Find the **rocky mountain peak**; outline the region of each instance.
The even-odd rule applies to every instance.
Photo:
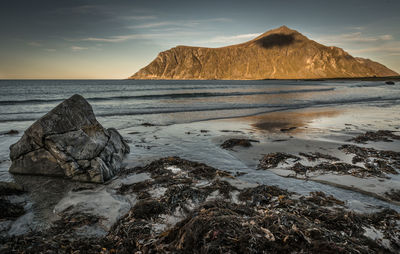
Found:
[[[241,80],[256,79],[307,79],[336,78],[397,76],[399,74],[376,62],[356,59],[342,49],[335,47],[328,47],[309,39],[301,33],[286,26],[282,26],[264,33],[250,41],[244,43],[218,48],[212,48],[180,46],[160,53],[156,59],[133,75],[130,79],[237,79]]]

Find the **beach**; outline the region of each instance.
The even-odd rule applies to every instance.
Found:
[[[141,199],[137,192],[120,190],[124,187],[158,178],[147,166],[163,158],[173,158],[177,156],[181,159],[204,164],[222,171],[228,175],[216,175],[234,187],[228,194],[228,200],[239,205],[243,204],[234,197],[246,189],[264,185],[277,187],[306,197],[321,192],[343,202],[340,209],[362,214],[375,213],[387,208],[400,212],[400,200],[394,195],[400,191],[399,163],[400,141],[397,137],[400,133],[400,89],[398,85],[388,85],[380,81],[336,81],[223,81],[157,82],[125,81],[112,85],[112,81],[91,82],[79,81],[58,84],[68,93],[79,92],[78,86],[84,87],[81,93],[92,105],[98,121],[106,127],[116,127],[129,145],[131,151],[124,160],[125,173],[118,175],[103,185],[75,182],[65,179],[40,176],[12,175],[7,171],[11,164],[8,147],[17,141],[29,125],[67,96],[61,92],[33,93],[30,98],[21,100],[18,93],[26,92],[23,88],[36,85],[35,91],[44,91],[52,84],[47,81],[43,83],[22,84],[19,92],[18,86],[8,95],[2,93],[0,97],[1,110],[0,115],[0,182],[15,182],[24,187],[26,193],[9,197],[11,202],[23,205],[25,213],[16,220],[1,220],[1,235],[23,235],[31,231],[45,231],[66,214],[81,213],[103,219],[79,227],[74,233],[75,237],[84,236],[103,237],[119,223]],[[186,217],[187,212],[161,219],[152,229],[155,233],[160,234]],[[174,158],[167,168],[174,176],[191,177],[179,165],[197,166]],[[171,186],[158,187],[151,184],[147,192],[154,199],[162,200]],[[354,148],[371,149],[364,160],[354,161]],[[247,140],[245,147],[239,146],[220,147],[225,142],[233,139]],[[368,132],[379,133],[379,129],[387,131],[373,139],[353,139]],[[217,199],[223,189],[218,187],[219,192],[205,191],[208,201]],[[205,176],[194,183],[199,188],[211,180]],[[202,203],[191,200],[188,210],[197,209]],[[340,165],[345,169],[325,170],[326,165]],[[390,162],[390,166],[380,167],[374,159]],[[281,202],[287,194],[279,193],[274,202]],[[395,154],[390,158],[380,151],[390,151]],[[15,85],[1,81],[0,88]],[[283,154],[293,156],[277,160]],[[365,170],[366,165],[372,165],[373,169]],[[14,129],[19,133],[7,133]],[[325,163],[323,168],[316,166]],[[390,174],[389,168],[395,169]]]

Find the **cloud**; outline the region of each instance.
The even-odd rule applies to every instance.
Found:
[[[230,36],[217,36],[204,41],[199,42],[203,44],[206,43],[234,43],[242,40],[246,40],[253,39],[262,34],[260,33],[250,33],[246,34],[242,34]]]
[[[400,54],[400,46],[398,47],[389,47],[386,45],[381,45],[383,46],[375,47],[363,48],[359,49],[349,50],[350,51],[353,53],[360,53],[377,52],[383,52],[388,53],[391,55],[393,55]]]
[[[316,40],[323,43],[334,44],[341,44],[347,42],[362,42],[364,43],[371,42],[388,41],[393,40],[393,36],[388,34],[376,36],[365,36],[360,32],[355,32],[353,33],[348,33],[336,35],[323,36],[318,38],[316,38]]]
[[[385,41],[381,43],[364,47],[359,47],[359,46],[351,48],[348,51],[352,54],[361,54],[366,55],[377,54],[383,56],[383,55],[390,56],[395,56],[400,55],[400,41],[397,41],[391,40],[389,41]]]
[[[348,27],[347,28],[347,29],[354,30],[363,30],[366,28],[362,26],[350,26]]]
[[[129,28],[137,29],[150,28],[166,26],[171,25],[175,25],[178,23],[172,22],[158,22],[154,23],[149,23],[137,25],[131,26]]]
[[[164,21],[148,23],[141,24],[130,26],[127,28],[136,29],[143,29],[161,27],[169,26],[186,27],[194,27],[199,25],[203,23],[218,22],[230,22],[231,20],[232,19],[224,18],[209,18],[211,19],[206,19],[188,20],[168,21]]]
[[[72,46],[70,47],[72,51],[76,52],[77,51],[87,50],[89,48],[85,47],[76,46]]]
[[[161,33],[154,33],[132,34],[124,35],[105,37],[91,37],[80,39],[78,40],[80,41],[101,42],[115,43],[122,42],[130,40],[147,39],[156,39],[169,37],[173,37],[173,38],[181,36],[189,36],[194,35],[199,33],[195,32],[188,32],[179,31],[179,32],[170,33],[172,32]]]
[[[134,16],[129,16],[121,17],[122,19],[131,20],[143,20],[156,19],[157,17],[153,15],[137,15],[139,16],[132,15]]]
[[[27,43],[29,46],[37,47],[41,47],[43,45],[40,43],[35,41],[32,41]]]
[[[55,52],[56,50],[57,49],[47,48],[43,50],[50,52]]]
[[[391,35],[383,35],[378,37],[382,40],[393,40],[393,36]]]
[[[152,37],[146,34],[133,34],[129,35],[124,35],[105,37],[90,37],[81,39],[81,41],[85,41],[102,42],[121,42],[134,39],[146,39],[150,37]]]

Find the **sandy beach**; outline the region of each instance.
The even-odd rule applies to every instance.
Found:
[[[400,188],[399,166],[400,140],[400,118],[398,114],[400,106],[362,106],[355,104],[346,106],[304,108],[278,111],[250,116],[172,124],[160,124],[150,121],[118,129],[131,148],[131,153],[124,159],[124,171],[102,185],[76,182],[60,178],[40,176],[13,175],[8,172],[10,161],[5,159],[0,163],[2,181],[16,183],[24,189],[25,193],[7,196],[8,201],[23,208],[23,215],[16,218],[0,220],[3,247],[25,248],[21,241],[37,241],[37,232],[53,232],[58,237],[71,239],[71,244],[81,244],[82,237],[90,237],[90,244],[105,245],[111,236],[123,237],[116,230],[124,225],[138,206],[146,204],[148,211],[154,211],[156,217],[143,217],[143,221],[151,230],[151,235],[146,235],[143,241],[154,241],[186,219],[191,213],[208,202],[225,202],[240,206],[247,204],[243,196],[248,193],[255,199],[253,191],[270,186],[280,189],[267,206],[280,206],[283,201],[296,203],[301,212],[311,199],[316,209],[323,209],[332,205],[337,208],[331,210],[357,214],[361,217],[393,209],[392,211],[400,211],[398,195]],[[381,228],[364,222],[359,225],[365,228],[361,236],[378,242],[393,252],[396,248],[397,235],[389,239],[387,233],[395,228]],[[192,176],[190,172],[200,166],[196,163],[202,163],[217,170],[212,175]],[[354,162],[355,155],[342,147],[348,146],[371,150],[364,159]],[[368,141],[369,136],[361,143],[355,138],[368,132],[379,133],[379,129],[387,131]],[[8,138],[3,140],[2,149],[17,141],[21,137],[20,133],[11,135],[5,134]],[[157,204],[169,206],[168,195],[176,195],[179,209],[174,207],[153,208]],[[184,188],[200,191],[190,192],[184,196],[174,192],[176,181]],[[67,233],[62,233],[56,225],[64,225],[69,228]],[[165,174],[172,178],[165,183],[158,178]],[[375,160],[385,160],[389,165],[382,167]],[[44,249],[49,248],[49,239],[40,244]],[[72,221],[80,221],[77,225],[70,228]],[[391,157],[380,151],[391,151]],[[387,214],[381,218],[394,219]],[[284,209],[293,209],[293,204]],[[121,248],[127,248],[121,241]]]

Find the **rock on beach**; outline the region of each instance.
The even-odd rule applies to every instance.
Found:
[[[18,142],[10,146],[10,156],[12,164],[9,170],[12,173],[39,175],[59,176],[63,176],[79,181],[94,182],[101,183],[111,178],[120,170],[122,163],[125,154],[129,153],[130,149],[117,130],[112,128],[106,129],[97,121],[91,106],[82,96],[76,94],[64,101],[34,123],[28,128]]]

